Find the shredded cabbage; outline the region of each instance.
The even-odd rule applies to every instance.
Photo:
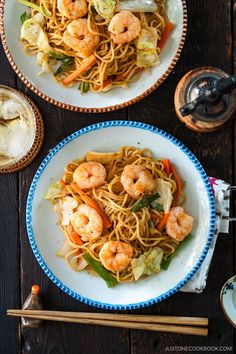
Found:
[[[51,199],[56,197],[57,196],[61,195],[63,187],[62,186],[60,182],[61,181],[57,181],[57,182],[52,183],[47,192],[45,196],[44,195],[44,199]]]
[[[149,27],[148,29],[141,29],[139,37],[137,43],[137,66],[140,67],[147,67],[145,68],[151,67],[160,63],[160,59],[158,54],[157,53],[157,31],[153,28]]]
[[[69,253],[75,249],[70,245],[68,241],[66,240],[62,246],[57,252],[56,255],[59,257],[65,258],[65,256]]]
[[[38,73],[38,77],[39,76],[45,72],[51,72],[51,69],[48,62],[48,55],[46,53],[42,52],[38,52],[37,55],[37,64],[42,67],[42,70]]]
[[[163,179],[159,178],[158,177],[155,181],[156,187],[157,187],[157,191],[160,196],[156,201],[160,204],[163,205],[163,209],[165,213],[169,212],[173,199],[173,197],[171,191],[172,187],[170,182],[164,181]]]
[[[76,271],[80,271],[84,269],[88,264],[82,256],[79,256],[77,250],[75,250],[73,251],[68,253],[65,257],[66,261],[71,268]]]
[[[160,272],[161,266],[160,266],[162,259],[163,255],[163,251],[160,247],[156,247],[154,248],[153,248],[147,252],[143,253],[139,258],[134,258],[131,263],[132,269],[134,276],[136,282],[141,276],[146,275],[156,274]]]
[[[115,12],[116,0],[93,0],[93,5],[95,9],[100,16],[105,19],[109,19],[113,16],[114,12]]]
[[[133,12],[155,12],[159,9],[155,0],[121,0],[117,3],[116,10],[117,12],[121,12],[121,11],[125,10]]]
[[[44,19],[42,15],[43,14],[37,13],[35,16],[29,19],[24,22],[21,28],[21,33],[20,38],[21,40],[25,40],[31,44],[32,44],[36,45],[39,49],[41,51],[45,53],[49,53],[52,49],[49,44],[47,34],[44,32],[42,27],[44,23]]]

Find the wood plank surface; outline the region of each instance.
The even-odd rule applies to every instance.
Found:
[[[225,352],[235,352],[235,332],[224,317],[220,307],[219,298],[220,289],[226,279],[236,273],[233,235],[235,230],[231,226],[229,235],[221,235],[218,240],[210,271],[206,289],[203,294],[178,294],[157,305],[133,312],[141,314],[183,315],[190,316],[207,316],[210,320],[210,334],[207,338],[140,331],[58,323],[46,323],[41,329],[21,329],[18,334],[18,320],[4,316],[5,309],[20,307],[30,291],[31,284],[37,283],[41,286],[45,308],[52,310],[83,311],[100,311],[75,300],[65,294],[48,279],[35,260],[29,244],[25,226],[25,208],[28,189],[36,169],[49,150],[65,137],[76,130],[92,123],[116,119],[125,119],[136,120],[155,125],[169,132],[184,142],[196,155],[202,163],[209,175],[219,177],[231,183],[236,178],[234,173],[236,150],[233,155],[236,132],[233,128],[234,122],[229,123],[222,129],[217,132],[206,135],[193,133],[177,120],[173,105],[173,97],[176,86],[181,77],[192,68],[209,65],[221,68],[230,73],[233,71],[233,45],[232,41],[234,0],[210,0],[204,1],[188,0],[188,35],[182,56],[174,71],[161,87],[142,101],[127,109],[105,114],[81,114],[62,110],[42,100],[25,87],[19,79],[15,80],[15,76],[1,49],[0,56],[0,83],[15,86],[35,101],[43,115],[46,129],[45,140],[40,154],[30,166],[19,173],[0,177],[1,186],[0,201],[0,234],[2,241],[0,252],[0,353],[12,354],[20,352],[38,354],[146,354],[163,353],[169,350],[173,353],[192,353],[190,346],[204,347],[209,346],[215,347],[226,346]],[[181,352],[180,347],[186,347]]]
[[[19,257],[20,259],[19,248],[18,217],[18,177],[16,173],[11,175],[0,175],[0,237],[1,241],[0,252],[0,353],[18,353],[20,338],[18,335],[18,319],[17,321],[7,318],[6,313],[7,308],[14,306],[20,306]],[[0,84],[15,87],[16,79],[15,74],[3,53],[2,47],[0,42]]]

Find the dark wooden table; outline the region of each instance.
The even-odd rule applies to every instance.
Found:
[[[9,64],[2,49],[0,53],[0,83],[13,87],[27,94],[37,103],[44,117],[46,132],[44,145],[39,155],[29,167],[18,173],[0,176],[0,312],[0,353],[12,354],[20,352],[39,354],[47,353],[84,354],[148,354],[169,352],[176,353],[189,353],[194,352],[207,353],[221,351],[236,352],[235,332],[223,315],[219,300],[219,292],[224,282],[231,276],[236,274],[235,263],[235,245],[233,225],[231,225],[229,235],[223,235],[219,237],[210,270],[206,290],[201,294],[179,293],[157,305],[137,311],[135,313],[198,316],[207,316],[210,320],[210,332],[208,337],[199,337],[121,329],[59,323],[47,323],[39,330],[22,330],[18,319],[6,318],[6,308],[21,308],[22,304],[29,292],[32,284],[36,283],[40,284],[44,298],[45,308],[53,310],[98,311],[73,299],[61,291],[44,274],[34,257],[28,241],[25,225],[25,208],[28,189],[35,172],[46,153],[62,139],[74,131],[92,123],[113,119],[122,119],[137,120],[160,127],[183,141],[196,155],[202,163],[209,175],[221,178],[231,183],[235,183],[235,138],[236,132],[233,120],[222,129],[208,135],[202,135],[191,132],[177,120],[173,105],[173,97],[176,85],[182,76],[192,68],[209,65],[221,68],[229,73],[235,72],[233,39],[236,34],[236,25],[234,20],[235,4],[234,0],[188,0],[188,35],[182,55],[174,71],[159,89],[143,100],[127,109],[105,114],[79,114],[60,109],[44,101],[28,90],[16,76]]]

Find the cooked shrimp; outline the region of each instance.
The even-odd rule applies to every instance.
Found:
[[[141,194],[147,192],[145,193],[152,192],[155,188],[155,184],[151,174],[144,166],[136,165],[126,165],[121,176],[121,182],[126,192],[135,200],[139,198]]]
[[[66,45],[71,48],[80,53],[82,57],[86,57],[92,54],[92,53],[99,42],[99,36],[90,32],[89,32],[87,19],[77,19],[79,20],[74,20],[68,24],[67,28],[63,35],[63,40]],[[96,32],[98,31],[98,30],[97,26],[93,23],[91,23],[91,29]]]
[[[126,268],[130,263],[132,259],[133,253],[133,248],[128,244],[124,242],[116,241],[109,241],[104,244],[101,249],[99,253],[99,257],[104,267],[109,270],[113,272],[121,271],[122,270]]]
[[[185,213],[183,208],[181,207],[176,207],[171,210],[171,211],[170,215],[166,223],[166,231],[168,235],[178,241],[182,241],[191,231],[193,226],[194,218]]]
[[[86,15],[88,11],[87,4],[86,0],[57,0],[57,5],[58,9],[61,14],[69,19],[75,20],[82,17]]]
[[[85,241],[89,241],[97,238],[102,235],[103,229],[103,222],[102,218],[98,212],[93,208],[85,204],[81,204],[78,208],[78,210],[72,215],[70,220],[72,225],[76,232],[80,235],[82,240]]]
[[[141,29],[141,27],[139,19],[129,11],[122,11],[113,16],[108,27],[108,31],[111,32],[111,36],[115,44],[121,44],[125,43],[130,42],[136,38],[137,38]]]
[[[103,165],[95,161],[91,161],[89,162],[85,162],[80,165],[76,169],[73,174],[73,179],[76,184],[82,189],[89,189],[97,187],[103,185],[105,181],[106,175],[106,171]]]

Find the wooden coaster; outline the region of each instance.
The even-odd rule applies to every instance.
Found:
[[[17,94],[22,96],[28,103],[31,107],[33,114],[35,122],[35,136],[34,141],[30,150],[18,161],[10,165],[6,166],[0,167],[0,174],[3,174],[15,172],[20,170],[24,168],[30,164],[35,158],[39,152],[41,148],[44,138],[44,125],[42,116],[37,106],[36,105],[29,97],[22,93],[16,90],[11,88],[11,90],[16,92]]]

